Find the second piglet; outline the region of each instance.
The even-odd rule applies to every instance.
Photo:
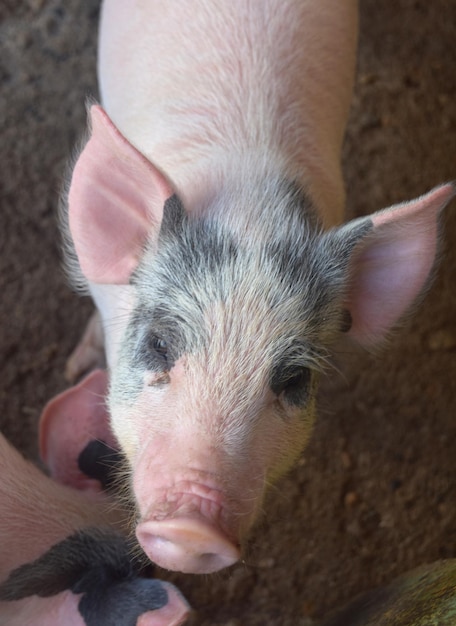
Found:
[[[98,70],[103,107],[91,107],[89,137],[75,165],[69,189],[66,215],[69,257],[75,282],[89,289],[102,316],[111,381],[108,399],[112,426],[131,467],[131,484],[138,507],[137,539],[149,557],[164,568],[199,573],[216,571],[239,560],[242,544],[260,511],[267,486],[290,467],[304,447],[312,428],[317,383],[333,344],[344,331],[364,346],[379,342],[419,296],[428,281],[437,250],[439,213],[454,195],[453,185],[444,185],[419,198],[341,225],[344,207],[340,152],[352,90],[357,38],[357,6],[354,0],[172,1],[127,2],[108,0],[103,3]]]
[[[85,494],[56,483],[23,458],[0,433],[0,625],[11,626],[143,626],[176,626],[185,622],[189,606],[172,584],[140,577],[141,567],[132,556],[132,547],[118,530],[121,517],[112,511],[112,506],[104,498],[90,498]]]

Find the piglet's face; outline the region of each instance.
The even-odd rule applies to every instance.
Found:
[[[421,293],[434,264],[438,239],[438,214],[456,192],[452,185],[439,186],[423,197],[322,232],[317,209],[303,191],[265,161],[252,164],[250,170],[237,167],[235,160],[214,178],[208,173],[208,186],[201,190],[201,205],[186,211],[165,175],[122,136],[99,106],[91,109],[92,133],[76,164],[68,196],[68,221],[74,258],[69,262],[81,270],[75,280],[107,286],[129,285],[133,293],[127,322],[116,309],[105,313],[105,331],[117,323],[127,328],[112,358],[109,404],[113,428],[132,468],[132,485],[139,511],[138,540],[151,559],[166,568],[201,573],[220,569],[239,559],[240,545],[260,510],[266,485],[288,468],[307,441],[313,419],[316,380],[327,359],[328,349],[342,329],[361,344],[371,345],[381,340]]]
[[[166,568],[201,572],[217,570],[238,560],[241,544],[259,512],[266,486],[289,468],[307,441],[314,417],[314,403],[318,374],[324,365],[328,345],[339,332],[343,317],[337,286],[337,270],[331,261],[321,280],[316,273],[325,255],[325,244],[319,239],[297,234],[300,253],[290,253],[291,243],[269,238],[265,232],[258,239],[231,231],[217,221],[187,216],[176,198],[166,204],[161,234],[146,253],[133,278],[137,299],[112,378],[110,404],[113,428],[132,466],[132,484],[139,511],[138,539],[151,559]],[[291,227],[281,237],[286,238],[304,230]],[[336,275],[333,282],[327,280],[328,272]],[[165,215],[173,210],[173,220]]]

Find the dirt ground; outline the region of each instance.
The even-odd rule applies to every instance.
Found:
[[[420,564],[456,555],[455,479],[456,461],[456,286],[456,202],[445,214],[441,264],[433,286],[414,316],[378,356],[345,348],[336,356],[340,373],[334,371],[322,387],[319,415],[313,437],[298,467],[271,493],[263,521],[256,530],[243,563],[213,577],[172,576],[196,610],[191,624],[201,626],[304,626],[355,595]],[[4,0],[0,5],[0,186],[0,427],[9,439],[29,457],[36,458],[37,419],[46,400],[66,386],[63,376],[64,361],[76,342],[92,308],[90,302],[79,298],[68,289],[61,267],[60,242],[56,225],[56,205],[66,162],[85,123],[85,97],[98,94],[94,70],[99,0]],[[456,3],[446,0],[397,0],[393,2],[362,0],[358,77],[344,154],[349,216],[360,215],[421,194],[434,185],[456,177]]]

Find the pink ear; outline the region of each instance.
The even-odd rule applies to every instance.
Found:
[[[91,136],[79,157],[73,172],[68,200],[70,229],[82,272],[88,280],[97,283],[125,284],[138,263],[146,240],[151,231],[160,226],[165,200],[174,193],[164,175],[123,137],[100,106],[92,106],[90,111],[91,119]]]
[[[436,256],[438,240],[438,217],[441,210],[455,195],[456,189],[452,184],[446,184],[413,201],[397,205],[374,214],[370,217],[374,227],[359,244],[359,253],[355,248],[355,258],[349,294],[349,308],[353,322],[350,333],[359,343],[370,344],[381,339],[391,327],[407,310],[419,295],[426,283],[431,272]]]
[[[118,445],[110,430],[108,413],[105,404],[108,382],[107,373],[102,370],[95,370],[76,386],[72,387],[58,395],[49,402],[44,409],[40,419],[40,455],[50,470],[51,476],[59,482],[83,490],[100,491],[99,482],[89,478],[80,471],[78,465],[78,456],[89,442],[95,440],[101,440],[114,449],[118,449]]]

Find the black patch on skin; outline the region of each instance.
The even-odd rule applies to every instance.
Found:
[[[153,244],[137,268],[132,281],[137,291],[138,301],[123,343],[111,397],[118,395],[123,403],[132,400],[142,389],[144,371],[168,372],[182,354],[205,348],[209,351],[211,338],[208,332],[206,315],[209,302],[232,302],[240,285],[243,292],[246,267],[258,267],[258,291],[267,307],[292,317],[305,336],[300,339],[310,342],[313,354],[325,352],[327,343],[333,342],[340,327],[341,312],[340,305],[345,296],[356,246],[373,226],[368,218],[327,231],[322,231],[318,216],[305,192],[294,183],[284,180],[275,186],[267,181],[263,199],[256,214],[237,230],[235,208],[221,207],[232,214],[217,220],[217,206],[202,217],[187,214],[176,195],[169,199],[157,246]],[[295,404],[303,404],[305,393],[289,394]],[[156,342],[164,340],[167,346],[166,356],[155,349]],[[259,237],[252,231],[257,222]],[[241,315],[243,303],[239,301]],[[270,186],[272,196],[267,195]]]
[[[132,577],[139,565],[130,558],[130,545],[123,536],[106,529],[89,528],[75,533],[53,546],[43,555],[34,561],[21,566],[11,572],[8,579],[0,586],[0,600],[16,600],[24,598],[30,595],[37,595],[41,597],[49,597],[78,585],[78,583],[100,570],[105,570],[104,578],[115,580],[120,580]]]
[[[175,193],[165,201],[162,220],[160,228],[160,237],[169,232],[177,232],[181,227],[186,215],[184,207],[179,197]]]
[[[89,528],[77,532],[53,546],[43,555],[34,561],[23,565],[11,572],[8,579],[0,585],[0,600],[5,601],[19,600],[34,595],[41,597],[51,597],[69,589],[76,594],[83,594],[78,606],[79,610],[87,626],[135,626],[140,615],[145,612],[162,608],[168,601],[168,593],[158,580],[141,578],[141,565],[139,560],[132,557],[132,545],[122,536],[110,530],[105,529]]]
[[[138,618],[144,613],[162,608],[168,601],[168,594],[159,580],[140,578],[120,582],[116,582],[106,587],[102,580],[98,581],[98,585],[94,586],[84,594],[79,603],[78,608],[81,615],[88,626],[136,626]]]
[[[114,490],[119,472],[124,463],[123,455],[119,452],[114,450],[101,440],[94,440],[89,442],[80,454],[78,458],[78,466],[81,471],[89,477],[97,480],[101,483],[103,490]]]
[[[238,237],[211,217],[196,218],[187,214],[179,198],[175,194],[166,201],[153,269],[147,263],[136,272],[132,282],[144,293],[132,317],[127,334],[126,342],[135,346],[131,361],[135,365],[142,365],[144,369],[157,372],[169,371],[181,355],[199,347],[205,327],[204,319],[206,302],[197,302],[192,292],[192,285],[207,285],[214,298],[223,301],[231,297],[236,282],[242,275],[237,268],[239,259],[241,271],[244,258],[251,256],[245,243],[238,241]],[[290,245],[287,236],[280,232],[276,240],[265,244],[264,255],[274,260],[280,282],[297,287],[302,283],[303,265],[309,245]],[[289,214],[296,217],[306,242],[309,229],[317,229],[318,219],[305,193],[293,182],[283,180],[281,193],[290,199]],[[182,294],[187,301],[192,301],[194,319],[182,319],[176,298],[177,294]],[[168,346],[166,358],[156,350],[155,345],[158,340],[164,340]],[[188,346],[188,337],[194,334],[197,344]],[[150,299],[161,304],[151,310]],[[151,277],[153,295],[149,296],[149,277]],[[265,297],[274,299],[274,294],[265,293]],[[196,332],[188,332],[190,327],[194,327]],[[294,237],[297,229],[292,229]],[[187,332],[180,331],[185,326]]]
[[[331,243],[331,249],[335,255],[339,258],[341,263],[348,267],[352,261],[354,250],[359,242],[369,235],[373,228],[373,223],[370,217],[355,219],[355,223],[349,222],[328,232],[328,236]]]

